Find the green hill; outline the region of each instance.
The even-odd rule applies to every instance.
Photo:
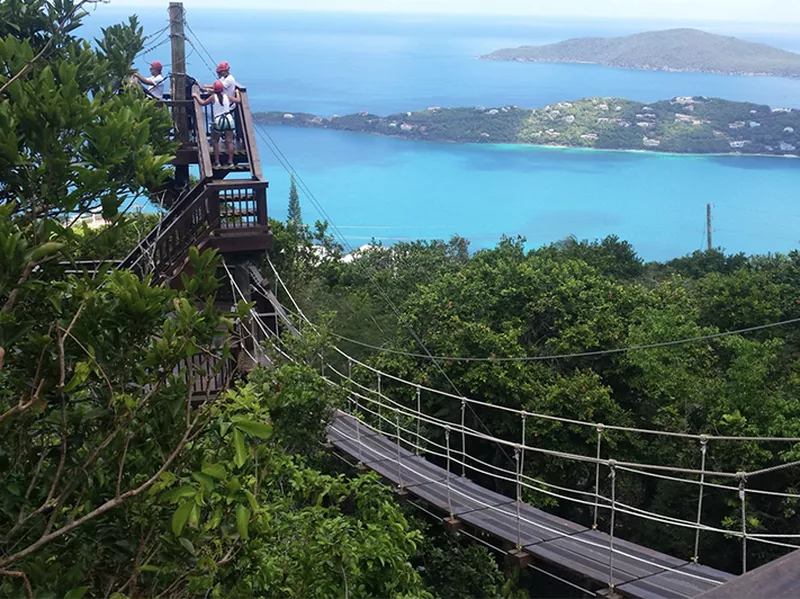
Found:
[[[266,112],[254,114],[255,121],[267,124],[323,128],[431,141],[470,143],[505,143],[704,154],[723,153],[781,155],[797,155],[800,144],[800,111],[703,97],[679,97],[649,104],[614,98],[592,98],[555,104],[533,110],[512,106],[503,107],[433,108],[384,116],[364,113],[327,118],[303,113]]]
[[[693,71],[723,74],[800,77],[800,55],[763,44],[750,42],[733,37],[721,36],[694,29],[685,28],[642,33],[623,37],[609,38],[579,38],[548,45],[501,49],[480,57],[481,59],[532,62],[560,62],[591,63],[620,68],[669,71]]]

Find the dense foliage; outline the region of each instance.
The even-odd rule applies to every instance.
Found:
[[[578,38],[542,46],[526,46],[498,50],[480,58],[486,59],[531,62],[571,62],[600,64],[620,68],[673,71],[692,71],[744,75],[769,75],[795,77],[800,76],[800,55],[763,44],[750,42],[733,37],[718,35],[694,29],[684,28],[649,32],[614,38]]]
[[[800,111],[785,109],[772,110],[769,106],[701,97],[687,97],[648,104],[615,98],[591,98],[528,110],[514,106],[497,108],[432,108],[382,117],[366,113],[324,119],[303,113],[289,115],[277,112],[257,113],[255,118],[264,123],[314,127],[405,137],[419,140],[484,143],[514,143],[612,149],[626,149],[683,153],[729,153],[795,155],[800,144]]]
[[[800,253],[762,257],[728,256],[718,251],[702,252],[664,264],[643,264],[629,244],[612,237],[599,242],[567,241],[527,252],[520,240],[504,239],[496,248],[469,255],[444,242],[405,243],[368,250],[352,263],[329,265],[298,295],[309,313],[332,306],[340,310],[332,323],[335,334],[410,355],[389,354],[339,339],[346,351],[408,380],[452,392],[451,381],[459,393],[494,404],[587,421],[702,434],[798,437],[800,404],[797,400],[800,334],[795,325],[654,349],[529,362],[438,362],[411,355],[423,353],[414,333],[434,355],[464,357],[529,357],[571,354],[652,344],[756,326],[800,317]],[[604,434],[603,456],[623,460],[695,468],[700,464],[700,443],[617,432]],[[627,504],[691,521],[696,517],[697,488],[631,474],[618,477],[617,499]],[[717,442],[709,447],[707,469],[732,472],[768,467],[797,459],[797,450],[785,444]],[[630,517],[617,518],[617,534],[678,556],[693,556],[694,532]],[[543,421],[528,422],[528,441],[534,446],[593,456],[596,430]],[[747,506],[748,530],[765,533],[791,532],[799,525],[794,500],[777,497],[750,497]],[[593,492],[594,468],[539,454],[526,457],[526,472],[547,482]],[[741,516],[736,494],[715,492],[705,495],[702,522],[720,528],[741,529]],[[702,561],[736,573],[740,558],[740,542],[718,535],[702,534],[700,553]],[[470,425],[508,439],[519,438],[520,418],[480,408]],[[528,491],[526,500],[591,525],[591,509]],[[458,423],[460,403],[425,393],[422,398],[424,411]],[[796,471],[790,468],[750,482],[757,488],[775,491],[796,489]],[[509,458],[495,445],[476,442],[468,447],[479,459],[509,468]],[[773,558],[783,550],[750,543],[750,564]],[[410,389],[383,381],[384,392],[414,408]],[[375,386],[374,375],[359,373],[365,384]],[[441,430],[431,429],[428,434],[443,443]],[[390,297],[400,313],[388,307],[383,296]],[[604,475],[602,484],[607,494],[610,482]],[[601,514],[601,527],[608,525],[607,514]]]

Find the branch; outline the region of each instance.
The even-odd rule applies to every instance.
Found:
[[[79,519],[74,521],[51,533],[44,535],[37,541],[26,548],[0,561],[0,568],[3,568],[20,560],[30,555],[46,544],[65,535],[76,528],[93,519],[119,506],[129,499],[134,498],[148,490],[171,465],[183,449],[188,441],[191,432],[191,428],[186,431],[178,444],[157,472],[149,479],[141,485],[107,502]]]
[[[4,568],[36,552],[39,548],[81,526],[85,523],[119,506],[128,500],[136,497],[145,492],[156,483],[159,478],[173,463],[187,444],[195,438],[203,429],[207,422],[196,431],[194,429],[208,410],[202,408],[187,428],[178,444],[157,472],[141,485],[115,497],[81,518],[63,526],[53,532],[46,533],[37,541],[20,551],[0,561],[0,568]],[[214,401],[219,398],[220,393],[216,394]],[[204,407],[207,408],[215,402],[211,402]],[[117,435],[115,431],[110,438]]]
[[[0,570],[0,576],[9,576],[18,578],[22,579],[27,595],[30,599],[34,598],[33,592],[29,581],[27,577],[24,572],[18,571]]]
[[[9,313],[12,309],[21,291],[21,287],[25,282],[33,271],[36,265],[35,261],[29,261],[15,287],[11,292],[7,300],[0,313]]]
[[[40,59],[48,52],[58,34],[64,29],[67,24],[75,15],[78,10],[86,4],[98,2],[100,0],[81,0],[65,17],[57,26],[51,37],[39,53],[26,63],[20,71],[8,80],[0,89],[0,94],[4,93],[12,83],[21,77]]]
[[[28,402],[24,402],[24,395],[20,397],[18,404],[14,407],[2,414],[0,414],[0,424],[6,419],[16,414],[21,413],[28,409],[36,403],[43,386],[45,380],[41,379],[39,384],[34,394]]]

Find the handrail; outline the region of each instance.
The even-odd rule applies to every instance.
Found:
[[[204,182],[200,182],[184,197],[175,204],[167,213],[159,226],[155,227],[121,263],[120,268],[134,270],[143,275],[145,270],[142,263],[149,248],[157,248],[161,240],[174,233],[178,225],[185,219],[186,215],[191,215],[201,202],[205,203],[207,187]]]
[[[196,134],[198,149],[198,158],[201,180],[208,180],[213,178],[213,173],[210,155],[210,147],[208,142],[207,125],[202,107],[196,100],[191,99],[195,113]],[[192,92],[194,93],[196,85],[194,86]]]
[[[241,116],[241,120],[243,131],[243,137],[245,141],[250,167],[251,174],[253,178],[259,181],[263,181],[263,175],[261,167],[255,131],[246,88],[242,87],[238,87],[241,101],[239,108]]]

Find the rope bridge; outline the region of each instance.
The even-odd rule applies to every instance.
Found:
[[[798,466],[796,461],[754,471],[725,472],[707,468],[708,454],[715,445],[722,451],[726,443],[765,442],[794,445],[800,438],[703,435],[594,423],[496,405],[436,389],[375,368],[334,347],[344,368],[320,358],[320,369],[325,382],[342,392],[348,401],[335,415],[329,429],[329,442],[340,452],[379,474],[402,494],[414,496],[445,514],[445,525],[484,542],[487,534],[501,541],[517,564],[536,568],[531,559],[569,573],[608,593],[645,598],[693,597],[733,579],[734,575],[699,564],[700,534],[711,534],[740,540],[743,572],[747,571],[748,542],[795,550],[800,534],[764,534],[748,531],[747,501],[754,496],[800,499],[800,495],[758,488],[770,473]],[[689,485],[697,492],[696,518],[691,520],[639,508],[619,500],[619,477],[624,474]],[[663,437],[696,445],[699,468],[614,459],[608,456],[614,445],[607,440],[615,432],[651,437]],[[618,538],[620,515],[694,532],[694,552],[690,559],[676,558]],[[525,460],[541,456],[570,465],[580,464],[594,470],[594,489],[588,490],[553,484],[525,473]],[[560,451],[533,443],[532,424],[557,423],[585,430],[596,439],[591,453],[582,454]],[[733,530],[703,523],[703,500],[710,489],[729,495],[741,508],[741,529]],[[476,408],[503,413],[507,419],[518,419],[520,436],[513,440],[493,435],[478,418],[484,430],[468,426],[466,414]],[[592,516],[592,528],[555,516],[525,503],[525,498],[537,495],[584,508]],[[470,452],[470,447],[493,445],[511,457],[508,467],[487,462]],[[438,399],[437,405],[451,405],[452,421],[424,411],[422,398],[429,394]],[[294,361],[284,342],[262,324],[258,325],[277,352]],[[277,273],[273,274],[292,302],[300,322],[313,328]],[[251,291],[273,294],[256,282]],[[512,490],[510,497],[486,487]],[[237,294],[244,300],[244,295],[229,276]]]

